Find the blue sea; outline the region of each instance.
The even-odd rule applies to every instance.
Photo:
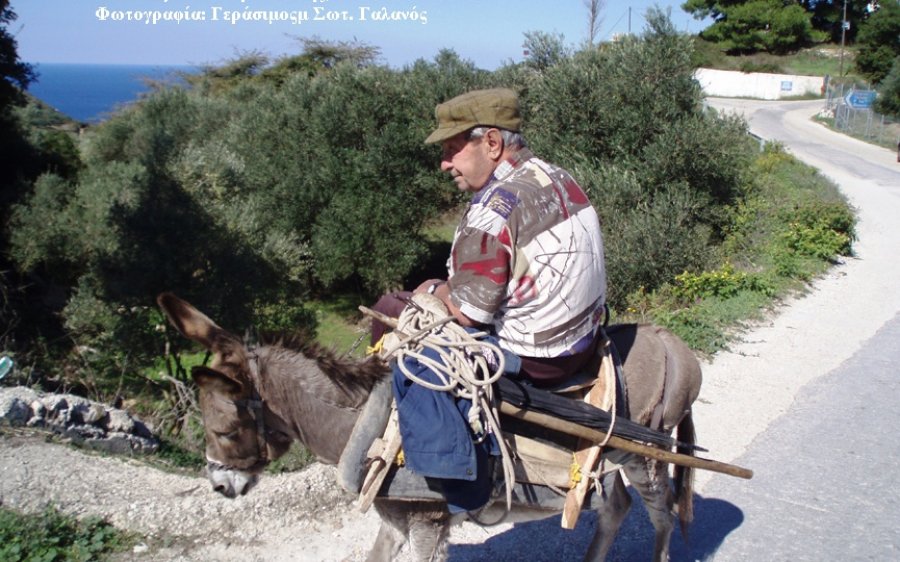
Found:
[[[176,73],[197,71],[194,67],[184,66],[70,64],[32,63],[39,77],[28,88],[29,93],[61,112],[81,122],[96,123],[105,119],[118,107],[136,100],[151,88],[143,81],[148,78],[155,80],[177,79]]]

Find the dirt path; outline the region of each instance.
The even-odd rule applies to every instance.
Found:
[[[695,411],[700,443],[710,450],[709,457],[728,462],[740,455],[759,433],[787,409],[800,387],[848,359],[878,328],[900,310],[900,293],[893,288],[900,275],[900,197],[885,185],[900,186],[893,152],[858,143],[849,143],[808,120],[820,104],[801,103],[784,113],[777,103],[711,101],[715,105],[728,105],[749,115],[755,127],[783,127],[792,131],[786,144],[799,156],[833,178],[861,212],[859,254],[820,279],[806,298],[785,303],[776,316],[746,333],[741,343],[705,366],[703,390]],[[119,527],[135,530],[150,536],[150,548],[128,556],[133,560],[310,561],[362,560],[376,534],[378,523],[374,510],[363,516],[354,510],[350,499],[335,487],[332,468],[316,465],[301,473],[267,477],[247,496],[230,501],[211,492],[204,478],[165,473],[131,461],[87,454],[35,438],[8,433],[0,437],[0,501],[7,506],[36,510],[51,501],[69,513],[102,515]],[[502,525],[489,532],[466,523],[451,534],[452,560],[536,560],[545,544],[558,544],[547,560],[580,558],[593,524],[584,517],[575,532],[562,536],[557,519],[527,526]],[[853,161],[824,155],[816,143],[837,144]],[[853,163],[861,161],[883,167],[883,175],[871,180]],[[701,472],[698,492],[712,478],[724,477]]]

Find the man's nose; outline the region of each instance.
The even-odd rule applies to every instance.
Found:
[[[446,159],[442,159],[441,164],[441,170],[445,172],[449,172],[453,167],[453,166],[452,162]]]

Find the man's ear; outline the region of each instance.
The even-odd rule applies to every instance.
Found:
[[[501,132],[495,128],[490,128],[484,135],[483,140],[486,144],[489,157],[495,161],[500,159],[503,155],[505,147]]]

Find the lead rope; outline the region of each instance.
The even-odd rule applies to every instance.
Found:
[[[410,299],[409,304],[400,315],[394,335],[385,344],[384,357],[395,356],[400,370],[408,379],[431,390],[449,392],[455,397],[469,399],[471,403],[468,422],[479,444],[493,432],[500,448],[506,492],[507,511],[511,508],[512,492],[515,476],[510,453],[502,435],[492,385],[504,374],[505,362],[502,351],[495,345],[476,338],[487,336],[486,332],[469,333],[457,323],[440,300],[430,294],[416,294]],[[432,371],[439,380],[438,384],[423,380],[406,368],[404,361],[411,357]],[[427,349],[439,356],[439,362],[424,354]]]

